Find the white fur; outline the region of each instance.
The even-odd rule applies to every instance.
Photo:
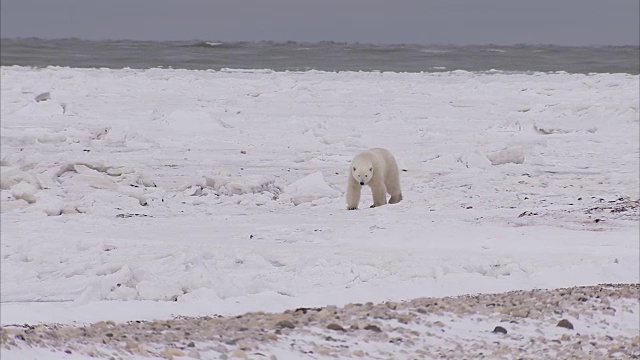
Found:
[[[373,205],[370,207],[375,207],[387,204],[387,193],[391,196],[389,200],[390,205],[402,201],[402,195],[400,187],[399,171],[396,160],[392,153],[385,149],[379,148],[372,148],[356,155],[351,164],[346,196],[347,205],[347,209],[352,210],[357,209],[360,199],[362,186],[367,185],[371,187],[373,198]]]

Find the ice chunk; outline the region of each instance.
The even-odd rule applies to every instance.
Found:
[[[522,146],[511,146],[504,149],[487,155],[487,157],[490,161],[492,165],[500,165],[510,163],[523,164],[525,159],[524,152]]]
[[[323,198],[329,198],[338,196],[339,192],[328,185],[325,181],[321,172],[315,172],[285,187],[284,193],[296,206],[305,202],[309,202]]]

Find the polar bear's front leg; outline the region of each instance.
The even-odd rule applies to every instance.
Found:
[[[349,178],[346,196],[347,206],[347,210],[353,210],[357,209],[360,200],[362,187],[351,175]]]
[[[387,200],[386,197],[387,193],[386,186],[381,181],[380,183],[376,183],[370,184],[372,191],[373,201],[373,205],[370,207],[376,207],[381,206],[387,204]]]

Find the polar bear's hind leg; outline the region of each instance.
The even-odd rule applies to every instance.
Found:
[[[401,191],[400,186],[399,174],[397,168],[392,170],[388,177],[386,186],[388,192],[391,196],[389,200],[389,204],[395,204],[399,202],[403,199]]]
[[[387,194],[387,190],[385,185],[383,183],[379,184],[369,184],[371,185],[373,200],[373,205],[370,207],[374,207],[381,206],[387,204],[387,200],[386,198]]]

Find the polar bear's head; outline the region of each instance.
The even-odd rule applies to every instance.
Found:
[[[357,182],[361,185],[365,185],[372,179],[373,175],[373,166],[372,162],[364,159],[356,159],[352,164],[351,171],[352,175]]]

